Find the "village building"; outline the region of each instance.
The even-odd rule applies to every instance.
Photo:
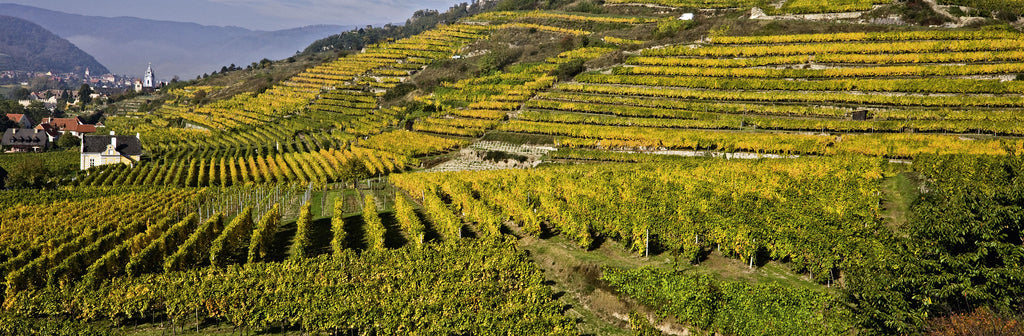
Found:
[[[134,83],[134,87],[136,92],[154,92],[158,87],[158,83],[155,78],[155,74],[150,63],[142,80],[136,80]]]
[[[43,123],[38,125],[33,129],[39,130],[43,132],[47,135],[48,140],[52,143],[56,143],[62,133],[57,129],[49,124]]]
[[[108,135],[87,135],[82,137],[81,148],[80,169],[84,170],[97,166],[113,164],[125,164],[132,166],[141,159],[142,149],[141,141],[138,134],[133,136],[116,135],[113,131]]]
[[[60,132],[63,134],[68,133],[72,135],[77,137],[81,137],[88,134],[94,133],[97,131],[97,127],[94,125],[85,124],[82,124],[67,128]]]
[[[46,150],[51,144],[46,133],[40,130],[34,129],[21,128],[17,129],[11,128],[4,132],[2,139],[0,139],[0,145],[8,152],[41,152]]]
[[[47,110],[53,111],[56,109],[58,101],[56,96],[52,96],[44,100],[40,100],[43,102],[44,106]]]
[[[143,89],[156,89],[155,74],[153,70],[151,63],[147,66],[147,70],[143,79]]]
[[[10,114],[6,114],[6,117],[12,121],[18,124],[20,128],[32,128],[32,123],[26,115],[22,114],[12,114],[8,113]]]
[[[40,123],[40,125],[47,124],[62,134],[69,133],[77,137],[96,132],[96,125],[84,124],[81,119],[75,117],[70,118],[44,118]]]

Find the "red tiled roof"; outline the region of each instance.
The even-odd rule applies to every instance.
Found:
[[[96,127],[95,125],[87,124],[79,125],[75,124],[64,129],[67,131],[71,131],[81,133],[92,133],[96,132]]]
[[[48,118],[44,119],[44,122],[48,123],[59,130],[72,130],[68,128],[78,127],[81,123],[80,120],[76,117],[72,118]]]
[[[23,114],[16,114],[8,113],[10,114],[6,114],[6,117],[11,120],[15,122],[21,122],[21,119],[25,117],[24,116]]]

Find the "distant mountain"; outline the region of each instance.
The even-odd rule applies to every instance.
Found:
[[[0,13],[25,19],[40,25],[75,44],[109,66],[112,71],[119,74],[142,76],[148,63],[152,63],[159,78],[168,79],[175,75],[187,79],[203,73],[219,70],[222,66],[233,64],[243,67],[264,58],[281,59],[293,55],[318,39],[351,29],[355,26],[320,25],[277,31],[255,31],[237,27],[207,26],[191,23],[152,20],[129,17],[118,17],[112,18],[71,14],[15,4],[0,4]]]
[[[77,47],[69,41],[58,36],[44,28],[27,20],[14,17],[0,15],[0,71],[7,70],[36,71],[52,71],[56,73],[65,73],[70,72],[83,73],[87,67],[94,74],[104,74],[110,72],[92,56]]]

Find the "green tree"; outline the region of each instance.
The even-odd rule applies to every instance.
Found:
[[[24,107],[20,105],[17,101],[13,100],[6,100],[0,99],[0,113],[5,114],[13,113],[18,114],[24,114]]]
[[[59,137],[56,143],[57,147],[62,148],[68,149],[78,147],[81,145],[81,139],[69,133],[65,133]]]
[[[197,90],[193,95],[192,103],[196,105],[200,105],[206,103],[207,93],[205,90]]]
[[[57,97],[57,104],[59,108],[65,108],[67,104],[70,99],[71,95],[70,91],[66,90],[63,90]]]
[[[487,74],[492,72],[501,70],[506,66],[515,62],[519,59],[522,54],[523,48],[511,48],[501,45],[497,47],[492,49],[491,52],[480,57],[479,65],[481,74]]]
[[[44,161],[38,158],[30,158],[16,163],[8,173],[5,183],[6,187],[14,189],[37,188],[46,187],[50,172]]]
[[[27,88],[23,87],[20,87],[16,90],[15,90],[13,95],[15,100],[27,100],[29,97],[31,93]]]
[[[565,81],[571,79],[578,74],[584,71],[586,68],[584,65],[584,60],[580,59],[572,60],[572,61],[560,64],[551,74],[557,76],[560,80]]]
[[[92,102],[91,94],[94,93],[90,86],[87,84],[82,84],[78,91],[79,96],[79,100],[83,105],[88,104]]]
[[[19,128],[20,126],[12,120],[5,117],[5,113],[0,112],[0,126],[0,132],[5,132],[9,128]],[[0,110],[4,109],[3,105],[4,101],[0,101]]]
[[[50,111],[48,110],[42,102],[38,101],[32,101],[29,106],[24,109],[24,113],[34,125],[39,123],[43,119],[51,115]]]
[[[920,330],[929,317],[943,316],[950,313],[966,313],[976,307],[987,307],[997,313],[1017,313],[1024,304],[1024,250],[1021,246],[1024,212],[1024,157],[1016,155],[1001,156],[923,155],[914,158],[913,168],[927,180],[927,189],[913,203],[910,214],[898,233],[880,237],[887,248],[878,252],[881,262],[866,261],[855,264],[847,272],[845,290],[862,327],[884,334],[913,333]]]

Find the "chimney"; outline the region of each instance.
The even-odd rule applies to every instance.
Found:
[[[116,135],[115,134],[115,131],[110,131],[109,135],[110,134],[112,136]]]
[[[141,134],[139,133],[137,133],[136,136],[137,139],[141,139]]]
[[[116,150],[117,145],[117,141],[116,136],[112,136],[111,139],[111,143],[112,147]]]

